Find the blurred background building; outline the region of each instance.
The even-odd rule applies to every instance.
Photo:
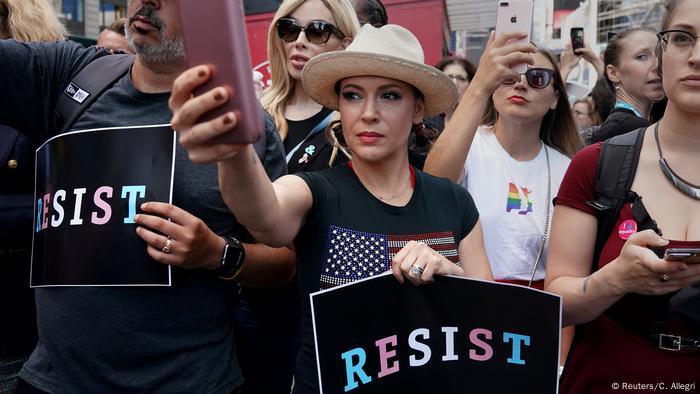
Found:
[[[383,0],[391,23],[402,25],[410,30],[418,37],[425,50],[426,63],[434,64],[445,55],[451,54],[465,56],[476,65],[488,36],[495,27],[497,5],[501,0]],[[584,27],[586,45],[598,51],[602,51],[611,35],[632,27],[658,28],[663,9],[662,0],[534,0],[532,41],[558,54],[569,39],[569,32],[571,27]],[[99,32],[118,18],[126,16],[127,0],[52,0],[74,39],[89,44],[93,43]],[[266,37],[271,19],[282,0],[243,0],[247,17],[246,22],[252,60],[257,69],[267,77],[266,64]],[[571,78],[583,86],[591,86],[595,79],[591,71],[584,66],[572,73]],[[185,1],[199,1],[206,7],[207,0],[180,0]]]

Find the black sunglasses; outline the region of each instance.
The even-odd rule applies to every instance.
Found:
[[[552,83],[554,76],[554,71],[549,69],[543,68],[529,68],[524,74],[527,82],[532,88],[539,89],[544,89]],[[517,78],[512,78],[501,81],[502,84],[510,85],[517,82]]]
[[[335,35],[342,40],[345,36],[337,27],[330,23],[325,21],[312,21],[304,27],[294,18],[285,17],[278,20],[276,25],[279,38],[286,42],[292,42],[296,41],[301,31],[304,31],[308,41],[315,44],[324,44],[329,41],[331,34]]]

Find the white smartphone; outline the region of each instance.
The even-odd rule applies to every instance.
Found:
[[[496,28],[496,37],[502,34],[507,33],[518,32],[527,34],[527,37],[519,40],[512,40],[508,43],[529,43],[532,25],[533,11],[533,0],[510,0],[506,1],[498,1]],[[521,74],[527,72],[527,63],[518,63],[510,65],[511,69]]]

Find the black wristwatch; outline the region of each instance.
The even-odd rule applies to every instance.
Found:
[[[224,238],[226,242],[219,268],[216,271],[217,275],[226,279],[233,279],[240,272],[245,260],[245,249],[241,243],[237,239],[232,236],[225,236]]]

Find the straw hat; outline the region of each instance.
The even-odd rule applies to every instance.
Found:
[[[458,100],[458,92],[455,85],[450,78],[435,68],[424,64],[424,53],[418,40],[409,30],[397,25],[386,25],[380,28],[376,28],[369,24],[365,24],[345,51],[328,52],[318,55],[309,60],[302,72],[302,82],[307,93],[317,102],[328,108],[338,110],[339,98],[335,88],[337,82],[348,77],[363,76],[377,76],[394,79],[408,83],[418,89],[424,96],[426,118],[446,112],[454,107]]]

